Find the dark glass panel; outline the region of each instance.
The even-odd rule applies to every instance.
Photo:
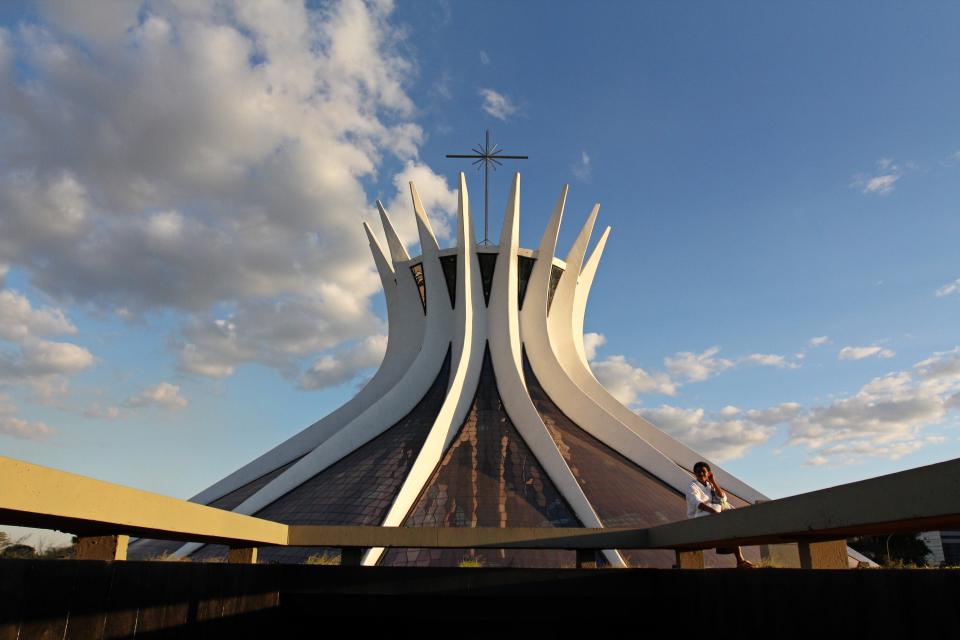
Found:
[[[552,267],[549,285],[547,308],[547,313],[549,313],[555,293],[557,287],[564,270],[556,265],[552,265]]]
[[[481,280],[484,294],[485,305],[489,306],[489,300],[494,272],[498,253],[478,253],[478,258],[481,276]]]
[[[128,547],[128,554],[127,556],[129,560],[145,560],[154,559],[172,554],[184,544],[182,541],[171,541],[141,538],[131,542]]]
[[[532,272],[536,259],[524,256],[518,256],[518,307],[522,310],[526,292],[529,282],[529,278]]]
[[[652,527],[687,518],[685,496],[583,430],[562,412],[542,388],[524,353],[524,370],[529,393],[535,405],[557,446],[604,526],[613,527],[629,526]],[[667,550],[626,550],[621,552],[632,567],[650,567],[669,568],[675,564],[675,552]],[[718,557],[712,550],[704,554],[708,566],[723,566],[735,564],[732,556]]]
[[[253,480],[207,505],[226,510],[232,510],[298,461],[299,457],[289,463],[278,468]],[[173,553],[182,546],[183,542],[145,539],[138,539],[130,544],[128,551],[128,557],[132,560],[147,559]]]
[[[422,263],[418,263],[410,267],[420,296],[424,312],[426,315],[426,304],[427,306],[425,283],[424,272]]]
[[[650,527],[686,518],[685,497],[671,488],[612,449],[581,429],[559,410],[540,385],[524,354],[525,376],[530,396],[561,453],[604,525],[609,527],[628,526]],[[644,550],[623,552],[632,566],[671,567],[676,560],[672,551]]]
[[[582,526],[571,509],[550,480],[506,414],[497,388],[489,352],[487,348],[475,399],[464,424],[405,521],[403,526],[472,527],[535,527]],[[520,566],[555,567],[575,564],[574,552],[546,550],[469,550],[391,549],[384,556],[381,565],[428,566],[455,566],[472,558],[484,566]]]
[[[238,506],[248,498],[258,491],[272,480],[299,461],[300,457],[283,466],[256,479],[226,495],[210,503],[209,506],[215,507],[226,510],[232,510]]]
[[[388,430],[256,513],[257,517],[289,524],[327,525],[377,525],[381,523],[401,487],[435,420],[446,394],[451,357],[449,349],[443,366],[431,388],[410,413]],[[259,554],[259,562],[301,563],[313,555],[339,556],[339,551],[320,548],[271,547],[262,549]],[[226,547],[219,545],[207,545],[190,556],[197,560],[226,556]]]
[[[457,257],[455,255],[443,256],[439,258],[443,270],[452,308],[455,308],[456,294]]]

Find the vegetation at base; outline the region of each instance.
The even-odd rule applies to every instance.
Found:
[[[849,546],[884,567],[893,568],[914,568],[927,566],[927,558],[930,550],[918,534],[894,534],[890,535],[866,536],[848,539]]]
[[[479,568],[484,566],[484,560],[482,557],[474,556],[467,556],[462,559],[458,565],[459,568]]]
[[[74,555],[74,546],[76,542],[76,537],[74,537],[71,545],[59,546],[46,546],[41,542],[35,547],[24,543],[25,537],[12,540],[6,532],[0,532],[0,559],[71,559]]]
[[[150,561],[173,562],[192,562],[192,558],[185,556],[178,556],[171,552],[163,552],[163,553],[147,557],[145,560]]]
[[[311,555],[306,559],[305,564],[312,565],[327,565],[334,566],[332,565],[340,566],[340,554],[335,552],[325,552],[324,553]]]

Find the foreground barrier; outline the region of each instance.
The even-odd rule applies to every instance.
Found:
[[[77,534],[76,559],[125,560],[127,535],[230,545],[229,562],[256,563],[256,548],[271,545],[339,547],[344,564],[359,563],[361,549],[373,547],[548,549],[576,550],[578,567],[593,566],[597,549],[674,549],[678,554],[678,568],[702,568],[702,549],[713,547],[798,542],[801,568],[846,568],[847,557],[844,539],[849,536],[960,527],[960,460],[954,460],[760,504],[714,516],[648,528],[426,528],[334,526],[292,526],[243,515],[0,457],[0,523],[54,529]]]

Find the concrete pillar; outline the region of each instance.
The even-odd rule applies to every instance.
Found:
[[[580,569],[582,568],[597,569],[597,553],[595,550],[587,549],[576,549],[576,568]]]
[[[109,535],[107,536],[79,536],[75,548],[75,560],[126,560],[129,535]]]
[[[257,564],[258,551],[257,547],[251,547],[231,546],[228,552],[227,559],[227,563]]]
[[[809,542],[798,542],[798,549],[801,569],[844,569],[848,568],[846,540],[835,540],[833,541]]]
[[[676,568],[681,569],[705,569],[703,550],[686,551],[676,550]]]

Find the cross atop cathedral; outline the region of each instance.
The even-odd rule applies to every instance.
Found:
[[[528,159],[527,155],[502,155],[502,150],[496,145],[491,146],[489,130],[486,130],[486,138],[484,147],[478,146],[472,150],[475,154],[447,154],[446,158],[474,159],[473,165],[479,166],[482,162],[484,169],[484,230],[483,241],[479,244],[486,245],[490,244],[488,236],[488,206],[489,184],[489,170],[492,164],[494,170],[502,164],[501,160],[517,160]]]

